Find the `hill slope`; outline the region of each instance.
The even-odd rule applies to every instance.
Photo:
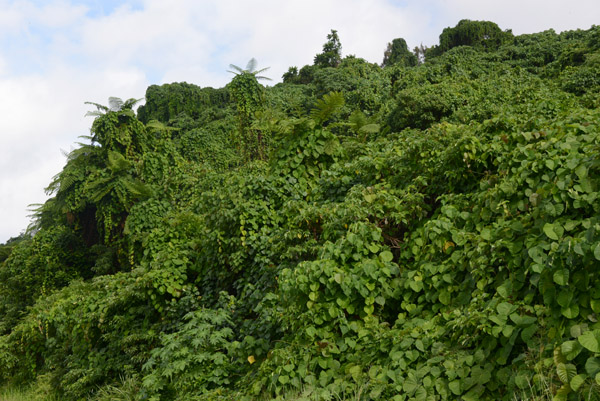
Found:
[[[600,399],[600,281],[597,272],[600,261],[600,152],[600,29],[515,36],[490,23],[464,21],[442,33],[439,46],[426,51],[424,64],[400,61],[381,67],[350,56],[334,66],[314,65],[290,70],[283,83],[265,89],[251,70],[241,70],[226,88],[211,89],[184,83],[148,87],[146,104],[134,112],[135,102],[112,99],[107,107],[99,105],[89,142],[72,152],[64,168],[47,189],[54,195],[38,212],[34,233],[0,247],[0,382],[42,384],[61,399],[224,400],[274,399],[301,394],[304,399],[348,398],[410,400],[513,400],[550,392],[560,399]]]

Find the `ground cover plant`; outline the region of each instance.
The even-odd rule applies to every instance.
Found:
[[[0,246],[0,383],[11,388],[38,388],[32,394],[63,400],[435,400],[600,399],[600,195],[600,28],[516,36],[492,23],[465,20],[441,33],[439,46],[410,52],[401,38],[390,41],[381,67],[354,56],[342,57],[340,39],[334,30],[311,66],[291,67],[280,84],[264,87],[253,59],[245,69],[235,66],[231,83],[221,90],[182,83],[148,87],[145,104],[136,109],[136,100],[109,99],[109,105],[91,104],[91,133],[69,156],[64,168],[47,187],[52,197],[37,210],[35,224],[26,233]]]

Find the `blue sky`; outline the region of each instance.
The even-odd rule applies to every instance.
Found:
[[[87,135],[92,121],[84,116],[89,107],[83,103],[89,101],[105,104],[109,96],[141,98],[150,84],[184,81],[203,86],[222,87],[232,78],[227,71],[229,64],[244,66],[252,56],[259,61],[259,68],[270,67],[266,74],[277,82],[289,66],[310,64],[324,42],[330,29],[338,29],[344,55],[352,54],[380,64],[387,43],[398,37],[405,38],[411,48],[419,44],[434,45],[442,30],[464,18],[495,21],[502,29],[512,29],[515,34],[539,32],[551,28],[557,31],[580,28],[585,29],[600,22],[600,3],[596,0],[431,0],[308,0],[298,1],[264,0],[245,1],[237,0],[138,0],[134,1],[96,0],[0,0],[0,170],[0,242],[17,235],[28,226],[28,204],[45,202],[46,196],[43,190],[66,162],[61,150],[72,150],[80,135]]]

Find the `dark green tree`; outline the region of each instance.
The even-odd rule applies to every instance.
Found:
[[[291,66],[293,67],[289,67],[288,71],[282,75],[283,82],[286,83],[297,83],[298,79],[298,68],[295,66]]]
[[[443,30],[439,37],[439,46],[435,46],[427,52],[427,56],[437,56],[457,46],[470,46],[482,50],[490,51],[498,49],[502,45],[511,41],[514,37],[511,30],[502,31],[496,23],[489,21],[475,21],[463,19],[453,28],[448,27]]]
[[[341,50],[342,46],[336,30],[331,30],[331,33],[326,36],[328,40],[323,46],[323,52],[315,56],[314,61],[314,65],[322,67],[337,67],[341,62]]]
[[[400,64],[408,67],[418,65],[418,57],[413,53],[409,50],[406,41],[402,38],[396,38],[390,43],[388,43],[386,51],[384,53],[384,58],[382,63],[382,67],[390,66],[396,64]]]

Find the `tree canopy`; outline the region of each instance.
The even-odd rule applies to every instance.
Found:
[[[314,65],[321,67],[336,67],[340,64],[341,60],[341,50],[342,46],[336,30],[331,30],[330,34],[327,35],[327,42],[323,45],[323,49],[322,53],[317,54],[314,59]]]

